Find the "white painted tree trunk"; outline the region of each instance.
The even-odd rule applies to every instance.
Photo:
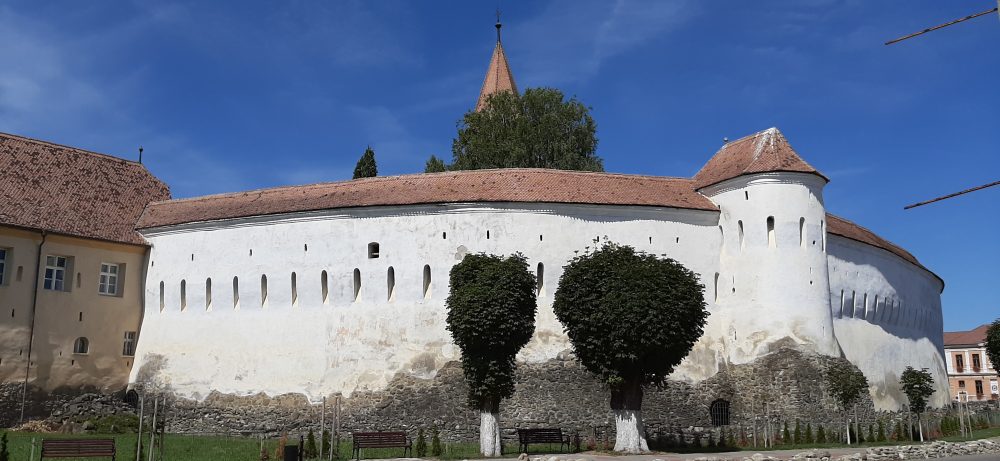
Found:
[[[923,442],[924,442],[924,438],[921,420],[920,419],[918,415],[918,430],[920,437],[920,441]]]
[[[640,410],[635,410],[621,409],[619,410],[614,410],[616,422],[616,440],[614,451],[628,453],[632,454],[645,453],[649,451],[645,436],[645,432]]]
[[[845,432],[847,440],[847,445],[851,445],[850,429],[851,423],[850,418],[845,418],[846,426],[846,432]]]
[[[497,412],[481,411],[480,443],[482,455],[488,457],[497,457],[501,456],[501,448],[499,418]]]

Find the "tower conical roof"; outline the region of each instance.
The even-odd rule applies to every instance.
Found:
[[[490,95],[504,91],[510,91],[517,94],[517,88],[504,51],[499,35],[500,23],[496,23],[498,31],[497,40],[481,90],[476,107],[476,111],[480,111],[485,107],[487,99]]]
[[[768,129],[725,144],[702,168],[694,177],[696,189],[700,189],[729,179],[748,174],[780,171],[810,173],[826,178],[797,154],[783,134],[775,127]]]

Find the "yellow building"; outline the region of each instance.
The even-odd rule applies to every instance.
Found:
[[[148,202],[170,198],[168,188],[139,163],[97,153],[36,140],[0,133],[0,426],[22,419],[22,399],[28,400],[27,414],[33,413],[34,404],[49,394],[72,394],[88,391],[115,391],[124,388],[131,367],[141,319],[143,300],[143,282],[148,245],[133,227]],[[21,394],[25,382],[28,386],[26,397]]]
[[[984,324],[970,331],[944,332],[944,343],[951,395],[953,400],[970,401],[978,401],[997,400],[1000,396],[1000,385],[998,385],[998,371],[995,364],[990,363],[986,350],[986,333],[990,325]]]

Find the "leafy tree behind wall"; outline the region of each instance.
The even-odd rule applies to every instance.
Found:
[[[996,319],[988,329],[986,335],[986,349],[987,355],[992,365],[995,370],[1000,370],[1000,319]]]
[[[845,423],[848,418],[848,413],[859,400],[863,392],[867,390],[868,386],[868,381],[862,372],[856,367],[845,360],[833,362],[827,371],[826,378],[827,384],[830,391],[834,398],[844,411],[845,415]],[[848,445],[852,440],[850,428],[846,433],[848,434]]]
[[[374,152],[370,146],[368,146],[356,165],[353,175],[353,179],[373,177],[377,177],[377,167]]]
[[[461,352],[463,372],[469,388],[468,404],[481,414],[481,453],[486,456],[501,456],[498,413],[500,401],[512,395],[514,388],[515,356],[528,342],[533,335],[536,309],[535,276],[530,272],[525,258],[520,253],[505,257],[482,254],[469,254],[450,270],[450,292],[446,300],[447,328]]]
[[[590,114],[590,109],[574,98],[566,100],[560,90],[549,88],[527,89],[522,96],[509,92],[499,92],[489,97],[486,107],[479,111],[468,111],[459,123],[457,136],[453,141],[453,160],[449,170],[467,170],[493,168],[546,168],[589,171],[603,171],[602,161],[596,154],[596,124]]]
[[[641,415],[643,385],[663,383],[665,379],[689,352],[701,335],[708,315],[703,295],[704,288],[696,274],[674,260],[639,252],[629,246],[607,243],[599,249],[574,257],[565,268],[555,295],[553,309],[568,335],[578,359],[586,369],[601,379],[611,390],[610,404],[616,418],[616,436],[615,451],[634,453],[649,451]]]

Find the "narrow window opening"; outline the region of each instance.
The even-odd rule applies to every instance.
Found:
[[[354,302],[358,302],[361,288],[361,276],[359,268],[355,268],[353,272],[353,296]]]
[[[368,259],[374,259],[379,258],[380,254],[380,248],[379,243],[375,242],[368,243]]]
[[[879,304],[879,298],[877,294],[874,296],[873,307],[873,320],[877,321],[881,321],[881,319],[884,315],[884,308],[880,310],[878,306]]]
[[[82,322],[83,318],[83,311],[79,312],[78,319],[79,322]]]
[[[423,296],[425,300],[429,300],[431,297],[431,279],[432,275],[431,273],[431,269],[429,265],[425,265],[423,268]]]
[[[852,294],[850,306],[850,311],[849,313],[851,318],[857,317],[856,316],[856,291],[852,291]]]
[[[536,272],[536,296],[544,296],[544,264],[538,262]]]
[[[442,239],[447,239],[447,232],[442,232]]]
[[[799,233],[800,245],[802,248],[806,248],[805,224],[805,219],[802,217],[799,222]]]
[[[193,260],[194,262],[194,254],[191,254],[190,258],[192,262]]]
[[[486,239],[490,239],[490,232],[488,229],[486,232]]]
[[[181,312],[185,310],[187,306],[186,291],[186,281],[182,280],[180,284],[180,295],[181,297],[180,306]]]
[[[165,308],[165,284],[162,280],[159,285],[159,297],[160,311],[162,312]]]
[[[776,247],[775,233],[774,226],[774,217],[772,216],[767,218],[767,231],[768,245],[771,249]]]
[[[250,249],[249,250],[249,256],[253,256],[253,252],[252,248]]]
[[[124,331],[124,336],[122,354],[124,356],[134,356],[136,343],[137,332],[133,331]]]
[[[80,272],[77,272],[76,275],[76,288],[80,288],[82,285],[82,276]]]
[[[240,297],[239,292],[239,283],[238,276],[234,276],[232,281],[233,301],[233,308],[238,310],[239,306]]]
[[[205,284],[206,282],[205,289],[205,305],[206,311],[210,311],[212,306],[212,282],[211,278],[207,278]]]
[[[543,241],[543,236],[541,233],[539,236],[539,241]]]
[[[675,243],[679,244],[679,241],[680,239],[678,235],[675,239]]]
[[[870,312],[868,308],[868,294],[864,292],[862,300],[863,301],[861,311],[861,318],[863,319],[870,320]]]
[[[825,222],[821,220],[821,249],[822,251],[826,251],[826,243],[827,235],[826,231]]]
[[[716,303],[719,301],[719,283],[720,275],[719,273],[715,273],[714,278],[714,299]]]
[[[266,275],[262,275],[260,283],[261,297],[261,308],[266,307],[267,303],[268,295],[267,283],[267,279]]]
[[[722,248],[723,247],[725,246],[725,235],[724,230],[722,225],[718,226],[721,244]]]
[[[736,291],[735,275],[733,275],[731,279],[732,283],[731,288],[732,293],[735,293]]]
[[[652,244],[652,238],[650,235],[649,239],[649,243]]]
[[[291,302],[293,307],[296,307],[298,305],[297,282],[296,273],[292,271],[291,276]]]
[[[323,305],[327,305],[329,301],[329,295],[328,274],[325,270],[321,272],[321,280],[322,302]]]
[[[89,351],[89,340],[85,337],[80,337],[75,340],[74,345],[74,354],[87,354]]]
[[[16,281],[19,282],[22,280],[23,272],[23,266],[18,266],[16,272]]]
[[[308,250],[308,244],[304,244],[304,252],[307,252]]]
[[[743,224],[740,219],[738,222],[738,232],[739,248],[742,253],[745,247],[745,241],[744,228]]]
[[[841,290],[840,297],[840,305],[839,318],[843,318],[844,316],[845,300],[845,294],[844,290]]]
[[[395,279],[395,275],[394,268],[390,266],[387,271],[387,300],[391,302],[395,300],[395,286],[396,288]]]
[[[745,196],[745,200],[749,200],[749,196],[748,191],[746,191],[744,192]]]

